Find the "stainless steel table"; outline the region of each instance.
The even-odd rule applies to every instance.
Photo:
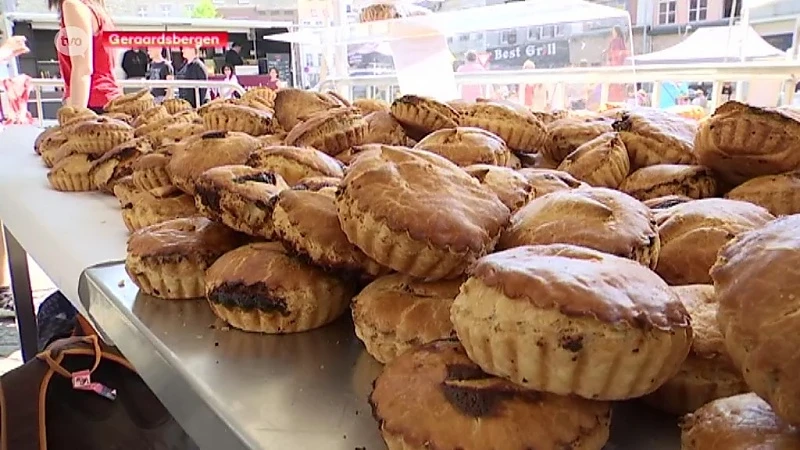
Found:
[[[346,318],[319,330],[294,335],[274,336],[246,333],[230,329],[216,319],[205,301],[166,301],[138,294],[136,286],[129,279],[122,264],[107,264],[86,270],[81,277],[79,294],[92,322],[114,342],[185,429],[203,449],[224,450],[324,450],[385,449],[367,401],[373,380],[382,367],[368,355],[354,334],[350,320]],[[639,404],[619,404],[615,410],[611,442],[606,448],[610,450],[675,450],[680,449],[676,419],[656,413]]]

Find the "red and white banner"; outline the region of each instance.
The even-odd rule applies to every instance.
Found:
[[[113,47],[124,47],[128,48],[145,47],[171,47],[171,48],[196,46],[202,48],[210,48],[225,47],[228,43],[228,33],[224,32],[212,32],[148,31],[108,31],[103,33],[103,40],[106,45]]]

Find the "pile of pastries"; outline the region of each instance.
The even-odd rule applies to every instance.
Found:
[[[601,449],[608,441],[612,402],[638,399],[681,419],[683,450],[800,449],[800,337],[800,112],[786,108],[759,108],[735,102],[724,104],[702,123],[657,109],[538,112],[491,101],[445,103],[408,94],[389,104],[376,100],[347,101],[336,94],[284,89],[274,92],[264,88],[249,91],[238,101],[214,101],[195,111],[175,99],[156,106],[146,92],[119,98],[104,115],[62,108],[58,127],[45,131],[36,144],[55,190],[113,192],[131,233],[125,267],[142,292],[165,299],[206,298],[217,317],[240,330],[273,334],[295,333],[322,327],[350,311],[357,335],[371,355],[385,365],[369,399],[389,449]]]

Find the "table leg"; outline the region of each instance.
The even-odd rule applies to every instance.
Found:
[[[37,325],[33,302],[33,298],[26,251],[24,249],[8,229],[4,227],[4,232],[9,260],[12,294],[13,292],[15,310],[23,359],[26,363],[38,353],[38,340]]]

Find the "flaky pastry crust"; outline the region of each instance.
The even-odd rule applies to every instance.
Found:
[[[425,136],[437,130],[447,128],[454,128],[460,124],[460,113],[448,105],[430,98],[413,95],[405,95],[394,100],[390,108],[392,116],[403,126],[408,136],[417,141],[421,140]]]
[[[616,189],[630,173],[630,163],[627,150],[618,133],[612,132],[607,132],[581,145],[564,159],[558,167],[558,170],[568,173],[577,179],[595,187],[604,187]]]
[[[509,147],[515,151],[525,153],[533,153],[542,149],[547,137],[547,131],[544,125],[538,118],[528,111],[498,103],[488,102],[478,102],[471,105],[461,113],[460,123],[464,126],[482,128],[495,134],[504,140]]]
[[[719,304],[717,318],[729,353],[752,390],[771,405],[776,415],[792,425],[800,425],[800,383],[797,378],[800,371],[800,340],[797,331],[800,327],[800,298],[796,294],[800,288],[800,278],[796,275],[800,262],[800,215],[779,218],[762,227],[740,235],[720,250],[717,261],[711,271]]]
[[[619,187],[620,190],[642,201],[670,195],[677,195],[697,199],[707,198],[715,196],[718,191],[717,182],[711,170],[703,166],[670,164],[658,164],[638,169],[627,177]]]
[[[462,167],[477,164],[489,164],[499,166],[507,166],[510,161],[511,153],[503,140],[496,135],[480,128],[468,127],[457,127],[438,130],[430,134],[417,143],[413,148],[432,152],[444,157]]]
[[[568,116],[552,121],[547,126],[547,136],[544,144],[541,149],[541,154],[556,165],[560,164],[565,158],[576,150],[582,145],[606,133],[612,132],[612,122],[608,120],[595,118],[585,119]]]
[[[768,175],[754,178],[740,185],[727,193],[724,198],[749,202],[764,207],[775,216],[790,215],[800,213],[800,172],[796,171],[777,175]]]
[[[356,158],[348,169],[336,197],[339,219],[348,238],[374,260],[399,272],[429,280],[458,277],[476,259],[492,250],[510,215],[508,208],[491,192],[453,163],[433,153],[398,147],[383,146],[379,149],[365,151]]]
[[[694,138],[697,131],[697,122],[656,108],[638,108],[634,110],[628,110],[621,113],[620,118],[613,123],[613,127],[620,135],[628,150],[632,171],[644,167],[659,164],[696,164],[697,160],[694,150]]]
[[[676,372],[688,353],[692,338],[689,316],[677,297],[656,274],[641,264],[587,248],[561,244],[541,246],[524,246],[482,257],[470,270],[470,278],[463,284],[451,310],[451,320],[469,356],[485,371],[530,388],[562,395],[572,394],[594,400],[619,400],[638,397],[654,391]]]
[[[466,172],[475,178],[484,186],[496,194],[501,201],[513,213],[526,204],[533,198],[533,188],[530,181],[524,176],[510,168],[484,164],[479,164],[470,166],[463,168]]]
[[[367,124],[357,108],[349,107],[340,107],[316,113],[293,128],[287,135],[284,140],[287,145],[291,146],[315,148],[329,155],[334,156],[352,147],[364,144],[367,130]]]

